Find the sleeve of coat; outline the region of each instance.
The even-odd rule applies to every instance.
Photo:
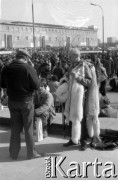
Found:
[[[48,111],[52,104],[53,98],[52,94],[51,93],[47,93],[45,97],[44,96],[45,99],[43,103],[39,108],[35,109],[35,115],[38,116],[41,114],[46,112],[47,111]]]
[[[86,63],[85,66],[85,77],[79,76],[80,77],[75,77],[78,83],[79,83],[86,87],[90,87],[92,80],[92,76],[91,69]]]
[[[33,67],[29,66],[28,73],[29,80],[30,84],[32,90],[38,90],[39,88],[40,83],[40,79],[39,79],[35,69]]]
[[[5,74],[6,66],[2,68],[0,76],[0,87],[5,88],[7,88],[5,81]]]

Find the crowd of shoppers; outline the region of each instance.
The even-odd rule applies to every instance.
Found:
[[[0,57],[0,89],[7,89],[8,103],[8,107],[10,111],[11,119],[11,133],[9,151],[12,159],[17,159],[20,149],[21,139],[20,135],[24,127],[27,150],[27,159],[37,158],[41,155],[35,150],[34,139],[34,123],[38,118],[42,119],[43,127],[44,138],[48,136],[48,131],[47,127],[49,119],[55,114],[54,107],[57,108],[56,106],[60,104],[59,98],[57,97],[56,92],[61,85],[61,91],[65,90],[65,83],[66,85],[66,99],[61,103],[61,106],[63,102],[65,119],[66,123],[71,124],[71,136],[70,141],[63,145],[66,146],[77,145],[79,141],[80,143],[82,151],[86,149],[86,145],[85,140],[88,136],[91,138],[91,144],[94,142],[100,142],[100,125],[98,117],[100,109],[99,102],[99,93],[101,93],[105,98],[106,94],[106,80],[113,77],[115,74],[118,78],[118,55],[108,53],[103,56],[100,54],[95,55],[91,54],[80,54],[80,51],[76,48],[71,48],[68,52],[62,49],[57,51],[45,52],[29,52],[24,49],[19,49],[13,54],[8,55]],[[86,134],[85,128],[87,128],[88,135]]]

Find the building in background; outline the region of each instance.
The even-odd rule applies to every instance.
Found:
[[[118,41],[116,37],[107,37],[107,49],[109,50],[113,50],[118,48]]]
[[[66,47],[64,46],[71,47],[75,47],[93,48],[93,49],[98,46],[97,28],[93,26],[89,26],[88,28],[82,27],[81,28],[65,26],[45,24],[35,23],[35,46],[39,48],[46,48],[47,46],[54,47]],[[29,47],[33,47],[33,32],[32,23],[28,22],[12,21],[5,21],[1,20],[0,23],[0,48],[14,48]]]
[[[116,43],[117,40],[116,37],[107,37],[107,43],[109,44]]]

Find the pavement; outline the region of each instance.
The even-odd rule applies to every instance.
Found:
[[[10,159],[8,146],[9,148],[10,131],[10,127],[5,125],[0,125],[0,180],[34,180],[55,179],[59,180],[66,179],[71,179],[73,176],[73,179],[78,179],[93,180],[98,178],[102,180],[107,179],[113,180],[118,178],[115,174],[118,175],[118,163],[117,159],[118,155],[118,149],[113,150],[109,151],[103,151],[93,150],[88,148],[84,151],[79,151],[79,146],[67,147],[63,147],[63,144],[68,141],[68,137],[64,138],[63,135],[51,134],[46,138],[39,142],[35,142],[36,146],[36,150],[40,153],[44,155],[37,159],[27,160],[26,157],[26,147],[25,143],[24,136],[22,136],[22,140],[20,153],[17,162]],[[111,129],[118,130],[118,119],[110,118],[100,118],[101,129]],[[112,105],[116,108],[118,107],[118,93],[113,93],[109,92],[107,94],[110,100]],[[10,117],[9,112],[7,108],[0,111],[0,115],[1,119],[8,120],[8,122]],[[62,118],[61,114],[57,114],[56,118],[55,123],[60,124],[62,123]],[[80,178],[80,174],[82,175]]]

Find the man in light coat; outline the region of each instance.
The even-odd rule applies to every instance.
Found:
[[[69,53],[69,58],[72,66],[69,79],[69,89],[68,96],[67,100],[65,104],[65,112],[66,120],[67,122],[71,121],[72,123],[72,135],[70,141],[63,145],[67,147],[73,145],[77,145],[78,143],[81,139],[81,124],[83,117],[83,109],[84,105],[85,89],[87,89],[91,84],[92,80],[92,76],[91,71],[89,65],[82,60],[80,60],[80,52],[78,49],[74,48],[72,48]],[[82,146],[82,143],[81,144]]]

